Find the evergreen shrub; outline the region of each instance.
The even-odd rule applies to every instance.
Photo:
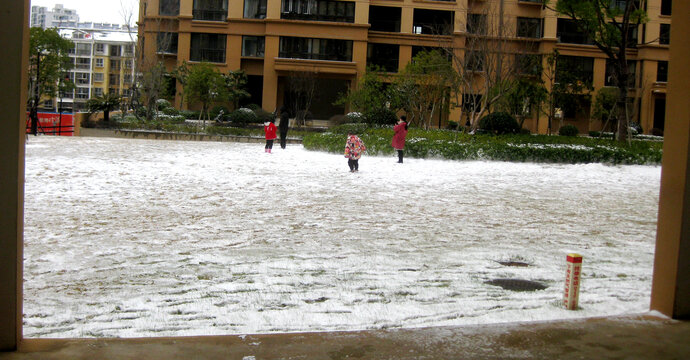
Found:
[[[506,134],[514,134],[519,132],[520,128],[516,119],[510,114],[503,112],[496,112],[480,118],[479,128],[491,134],[499,135]]]
[[[160,111],[164,109],[169,108],[171,107],[171,103],[168,100],[164,99],[159,99],[157,100],[156,101],[156,107],[158,111]]]
[[[579,131],[576,126],[572,125],[573,124],[568,124],[559,128],[559,135],[562,136],[577,136],[579,132]]]
[[[258,119],[257,115],[251,109],[245,108],[240,108],[228,114],[228,120],[234,125],[240,126],[244,126],[251,123],[257,123]]]
[[[364,114],[367,123],[375,125],[388,125],[395,124],[398,118],[396,114],[392,110],[385,108],[378,108],[370,111]]]

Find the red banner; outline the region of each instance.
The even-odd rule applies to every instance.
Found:
[[[69,113],[62,113],[62,114],[51,112],[39,112],[38,114],[39,122],[37,132],[43,134],[50,135],[69,136],[73,136],[74,132],[74,121],[73,114]],[[31,119],[28,117],[26,127],[26,132],[31,134]]]

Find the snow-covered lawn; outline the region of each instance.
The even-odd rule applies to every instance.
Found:
[[[24,336],[31,337],[171,336],[414,327],[554,319],[647,312],[649,305],[660,174],[660,166],[558,165],[406,159],[402,166],[392,157],[362,157],[359,173],[350,173],[344,156],[308,151],[297,145],[266,155],[261,144],[136,140],[45,136],[29,138],[26,159]],[[566,254],[576,251],[584,256],[580,311],[568,311],[561,307]],[[484,282],[501,278],[536,280],[548,286],[545,290],[525,292],[510,291]],[[499,261],[524,261],[529,267],[503,266]]]

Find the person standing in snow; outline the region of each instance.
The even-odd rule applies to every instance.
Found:
[[[394,127],[394,135],[392,139],[392,147],[397,150],[398,158],[398,163],[403,163],[403,151],[404,149],[406,136],[408,132],[408,125],[406,121],[406,115],[401,115],[397,123]]]
[[[286,149],[286,140],[289,127],[289,115],[285,106],[281,106],[280,111],[280,120],[279,124],[280,136],[280,145],[282,149]]]
[[[273,119],[270,120],[265,122],[264,125],[265,137],[266,141],[265,150],[266,153],[271,153],[272,148],[274,139],[276,139],[276,133],[277,129],[274,123],[273,124]]]
[[[358,161],[361,157],[366,148],[364,144],[360,138],[355,134],[349,132],[346,143],[345,150],[345,157],[348,158],[348,165],[351,172],[358,172]]]

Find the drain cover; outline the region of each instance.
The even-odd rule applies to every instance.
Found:
[[[531,291],[542,290],[547,288],[547,286],[541,283],[533,281],[521,279],[495,279],[484,282],[487,284],[501,287],[507,290],[516,291]]]

